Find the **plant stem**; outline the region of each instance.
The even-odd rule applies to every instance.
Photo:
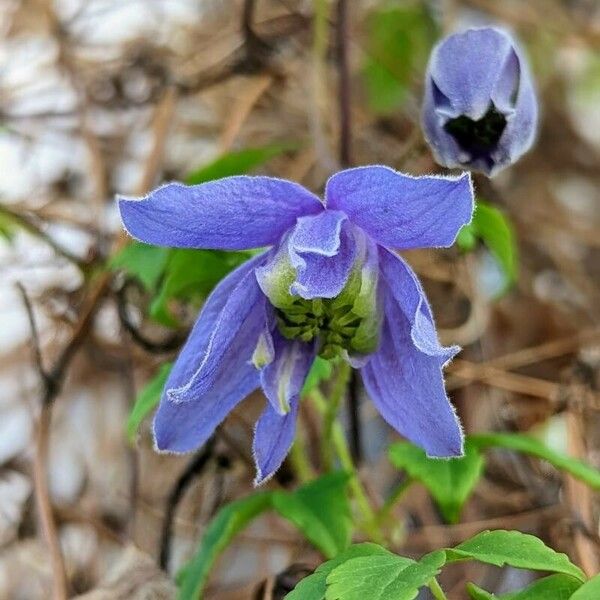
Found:
[[[351,476],[349,484],[358,507],[362,515],[363,519],[362,528],[372,541],[379,543],[384,543],[384,537],[378,525],[375,513],[370,504],[367,494],[362,485],[357,471],[352,459],[343,429],[339,422],[336,418],[332,423],[331,436],[332,445],[335,450],[343,469]],[[318,411],[324,416],[327,411],[327,402],[319,390],[312,390],[310,396]]]
[[[394,489],[381,508],[378,512],[377,517],[379,523],[382,524],[389,516],[391,511],[398,501],[413,482],[412,478],[407,477]]]
[[[323,462],[323,467],[326,471],[330,471],[333,466],[333,446],[332,442],[333,426],[336,420],[343,399],[346,391],[351,372],[351,368],[344,360],[340,364],[338,374],[328,402],[325,405],[323,424],[323,431],[321,451]]]
[[[315,474],[313,468],[308,459],[307,456],[305,441],[300,431],[298,431],[290,451],[290,460],[294,471],[301,483],[306,483],[314,478]]]
[[[432,594],[436,600],[448,600],[443,590],[436,579],[434,577],[429,583],[429,587]]]

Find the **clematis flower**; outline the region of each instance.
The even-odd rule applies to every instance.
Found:
[[[190,452],[205,442],[226,416],[249,394],[261,386],[268,402],[255,427],[254,450],[258,484],[272,475],[280,466],[293,442],[301,390],[315,357],[340,357],[360,369],[366,389],[384,419],[396,430],[437,458],[462,455],[462,431],[444,390],[442,368],[459,349],[439,345],[432,313],[419,281],[408,265],[390,249],[451,246],[460,228],[472,219],[473,195],[469,174],[458,177],[410,177],[380,165],[343,170],[327,181],[324,201],[296,183],[269,177],[236,176],[189,187],[175,182],[162,186],[141,200],[119,199],[119,207],[125,228],[136,239],[159,246],[237,250],[270,246],[223,279],[208,298],[168,378],[154,422],[155,445],[160,451]]]
[[[422,120],[424,135],[438,163],[451,168],[471,168],[491,176],[513,163],[531,147],[535,136],[538,112],[537,102],[532,80],[526,60],[507,32],[493,28],[479,28],[451,35],[440,42],[433,50],[427,70]]]

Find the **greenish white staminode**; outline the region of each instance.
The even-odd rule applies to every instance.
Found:
[[[318,339],[318,353],[322,358],[329,359],[339,356],[366,355],[376,350],[378,343],[380,324],[380,312],[377,299],[378,270],[375,265],[367,265],[367,254],[370,250],[363,239],[361,243],[357,243],[357,254],[354,265],[345,286],[339,295],[334,298],[322,298],[306,299],[290,293],[290,288],[296,279],[296,272],[285,250],[277,253],[268,271],[261,279],[261,286],[275,310],[277,325],[280,332],[287,339],[297,339],[307,343]],[[264,353],[257,347],[255,356],[260,362],[260,355]]]

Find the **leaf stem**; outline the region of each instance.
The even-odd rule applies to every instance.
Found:
[[[388,518],[393,508],[406,491],[412,484],[414,481],[411,477],[407,477],[400,483],[399,483],[386,500],[382,507],[378,510],[377,517],[378,521],[381,525]]]
[[[448,600],[446,595],[441,587],[438,582],[436,578],[432,578],[428,585],[432,594],[436,600]]]
[[[351,373],[351,367],[343,360],[339,366],[338,374],[334,381],[334,385],[331,391],[329,401],[325,403],[323,417],[323,432],[321,450],[321,454],[323,462],[323,468],[327,471],[331,471],[333,467],[333,427],[336,420],[343,399],[347,388]]]

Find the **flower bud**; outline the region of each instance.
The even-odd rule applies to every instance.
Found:
[[[438,163],[449,168],[467,168],[479,171],[491,176],[516,161],[533,143],[537,125],[538,107],[532,80],[525,58],[508,33],[494,28],[480,28],[454,34],[444,39],[434,48],[427,68],[422,123],[425,137]]]

